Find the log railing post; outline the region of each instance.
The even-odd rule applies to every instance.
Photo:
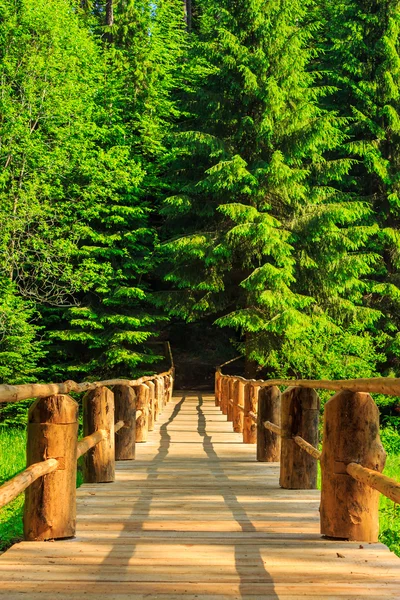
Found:
[[[228,395],[227,416],[227,421],[229,422],[233,422],[233,416],[234,408],[232,402],[235,402],[235,379],[232,377],[228,379]]]
[[[157,421],[163,409],[164,401],[164,380],[159,377],[154,378],[155,389],[155,393],[154,414],[154,420]]]
[[[57,470],[42,477],[35,481],[25,491],[24,523],[24,535],[26,540],[44,540],[73,537],[75,533],[76,511],[77,436],[78,432],[78,404],[70,397],[66,395],[57,395],[37,400],[29,410],[27,436],[27,466],[53,458],[59,462]]]
[[[123,421],[125,426],[115,433],[115,460],[131,460],[135,459],[136,423],[136,395],[134,389],[128,386],[117,385],[113,387],[115,408],[115,422]]]
[[[114,413],[114,395],[107,387],[100,387],[96,389],[88,392],[83,399],[83,428],[84,436],[88,436],[98,430],[103,430],[107,431],[107,437],[86,453],[84,459],[84,466],[83,471],[85,483],[100,483],[111,482],[115,480],[115,466]]]
[[[136,421],[136,442],[146,442],[147,438],[149,421],[149,404],[150,388],[147,384],[143,384],[135,387],[136,395],[136,407],[137,411],[142,411],[140,416]]]
[[[259,389],[257,419],[257,460],[261,462],[279,462],[281,450],[281,440],[280,436],[265,428],[264,421],[269,421],[279,426],[281,421],[281,394],[279,388],[275,386],[263,387]]]
[[[243,436],[243,443],[252,444],[256,444],[257,440],[257,426],[253,419],[249,416],[249,412],[256,413],[257,409],[259,389],[260,389],[259,385],[256,385],[254,380],[247,382],[244,391],[244,407],[245,411],[244,413]]]
[[[346,471],[346,466],[350,463],[356,463],[379,472],[383,471],[386,455],[379,438],[379,411],[371,396],[367,393],[343,391],[334,395],[325,405],[324,420],[323,448],[321,458],[322,486],[320,512],[321,520],[321,533],[326,536],[357,541],[374,542],[378,541],[379,525],[378,513],[379,503],[379,493],[367,485],[352,478]]]
[[[164,376],[165,386],[165,402],[168,403],[172,400],[172,384],[173,386],[172,378],[171,374]]]
[[[222,383],[221,379],[222,379],[221,373],[218,369],[215,374],[215,406],[220,406],[221,382]]]
[[[235,382],[235,387],[234,394],[236,405],[235,403],[233,414],[233,426],[234,432],[239,433],[243,433],[244,411],[243,413],[244,405],[244,382],[238,379]]]
[[[149,381],[146,383],[149,388],[149,392],[148,415],[148,431],[151,431],[150,432],[154,430],[155,414],[155,385],[154,381]]]
[[[222,377],[221,390],[221,400],[220,404],[221,410],[224,415],[227,415],[228,408],[229,390],[229,378],[224,376]]]
[[[318,449],[318,439],[319,413],[320,403],[318,394],[313,389],[297,387],[290,387],[283,393],[281,398],[282,414],[281,426],[282,430],[281,464],[280,471],[280,487],[287,489],[317,489],[317,461],[303,450],[294,440],[294,436],[299,436],[314,447]]]

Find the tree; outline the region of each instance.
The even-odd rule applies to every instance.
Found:
[[[304,375],[335,371],[327,352],[321,355],[321,350],[333,345],[347,358],[347,373],[373,373],[378,356],[373,340],[367,332],[379,316],[379,312],[363,307],[360,278],[370,272],[376,258],[373,253],[360,252],[375,229],[367,223],[370,210],[366,204],[337,189],[336,184],[346,176],[351,167],[350,159],[331,157],[344,141],[344,135],[336,114],[318,107],[318,99],[327,91],[318,87],[317,75],[311,72],[310,63],[314,57],[313,28],[306,20],[314,2],[248,1],[214,3],[210,0],[202,3],[199,37],[194,39],[185,74],[186,79],[184,112],[171,152],[168,172],[171,194],[165,199],[163,213],[167,220],[163,251],[169,266],[165,280],[171,284],[171,289],[159,295],[159,302],[168,306],[171,314],[191,320],[214,314],[218,325],[240,331],[238,346],[248,359],[247,374],[254,375],[256,365],[267,367],[272,374],[292,373]],[[324,338],[323,345],[306,342],[317,336]],[[305,361],[303,354],[305,342],[310,353]]]
[[[77,285],[69,259],[77,240],[74,231],[67,229],[59,210],[59,201],[64,195],[64,182],[84,154],[91,127],[90,113],[93,103],[97,55],[94,43],[80,25],[73,5],[67,0],[59,0],[16,3],[10,0],[2,3],[0,10],[0,73],[2,84],[2,93],[0,99],[0,132],[3,169],[0,180],[0,273],[15,283],[20,294],[28,299],[55,304],[70,302]]]
[[[338,3],[323,1],[322,10],[323,17],[321,67],[333,92],[325,101],[346,119],[345,133],[348,139],[345,149],[353,159],[353,165],[348,177],[342,184],[342,189],[355,195],[368,202],[372,210],[371,223],[375,223],[375,234],[369,244],[370,248],[379,258],[365,288],[365,303],[381,312],[382,317],[378,323],[376,334],[384,338],[387,361],[385,367],[388,373],[393,368],[398,371],[400,355],[399,332],[400,322],[398,318],[400,295],[399,263],[400,238],[398,234],[400,198],[399,176],[400,108],[400,58],[399,51],[400,3],[395,0],[344,0]]]
[[[55,316],[51,336],[60,356],[56,369],[66,370],[72,375],[104,377],[112,375],[130,377],[135,373],[144,372],[160,358],[146,342],[158,333],[157,323],[164,318],[148,301],[154,264],[154,246],[157,236],[152,217],[153,197],[160,185],[157,178],[158,161],[163,152],[163,141],[175,109],[168,95],[175,84],[173,71],[176,70],[184,28],[181,3],[167,1],[152,5],[147,2],[122,2],[115,5],[112,37],[106,37],[102,50],[104,71],[108,76],[102,81],[95,116],[97,131],[93,140],[95,146],[74,173],[68,195],[70,199],[63,210],[74,218],[79,217],[81,231],[77,254],[77,269],[81,280],[80,305]]]

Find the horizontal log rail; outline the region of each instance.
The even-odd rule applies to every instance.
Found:
[[[59,461],[53,458],[31,465],[23,471],[11,479],[0,486],[0,508],[2,508],[14,500],[34,482],[41,477],[56,471],[59,465]]]
[[[77,459],[84,455],[88,451],[106,438],[110,434],[105,430],[97,430],[97,431],[79,441],[77,445]]]
[[[260,387],[283,386],[291,386],[315,389],[323,389],[335,391],[341,391],[343,390],[355,392],[361,392],[376,393],[393,396],[400,396],[400,378],[391,378],[387,377],[375,378],[366,378],[343,380],[324,380],[282,379],[260,380],[247,380],[241,376],[229,375],[223,375],[223,377],[242,381],[247,383],[250,381],[255,385]],[[217,372],[222,373],[221,368],[229,363],[217,367]],[[1,385],[0,387],[0,399],[1,397]]]
[[[125,426],[125,422],[122,420],[121,420],[116,423],[115,422],[114,431],[116,433]]]
[[[317,460],[320,460],[321,456],[321,452],[316,448],[310,444],[300,436],[293,436],[292,438],[295,443],[303,450],[311,456]],[[271,431],[277,435],[282,436],[282,428],[266,420],[263,424],[265,428]]]
[[[379,412],[369,393],[382,393],[388,395],[400,396],[400,379],[390,378],[376,378],[338,381],[277,379],[269,380],[248,380],[240,376],[222,374],[222,365],[216,369],[215,396],[216,404],[233,424],[234,432],[243,432],[243,442],[257,444],[257,460],[267,462],[280,461],[280,486],[289,489],[311,489],[317,486],[317,461],[321,461],[322,481],[321,504],[321,533],[332,537],[345,538],[363,541],[378,541],[378,491],[394,502],[400,503],[400,483],[382,474],[385,460],[385,453],[379,439]],[[322,453],[318,448],[319,399],[314,389],[325,389],[337,392],[325,406],[324,447]],[[362,514],[352,515],[352,506],[361,506]],[[349,476],[354,483],[343,484],[343,476]],[[284,392],[279,391],[284,386],[289,386]]]
[[[18,401],[34,398],[44,398],[56,395],[64,394],[68,394],[72,392],[79,393],[83,393],[104,387],[123,386],[134,387],[153,380],[157,377],[163,377],[173,374],[173,367],[167,371],[157,375],[145,376],[135,380],[119,379],[114,379],[95,382],[87,382],[77,383],[71,380],[61,383],[39,384],[26,384],[16,385],[0,384],[0,403],[20,402]]]
[[[297,445],[315,459],[320,461],[321,455],[322,453],[316,448],[310,444],[300,436],[294,436],[293,439]]]
[[[347,473],[356,480],[369,486],[369,487],[378,491],[395,503],[400,504],[400,484],[393,479],[386,476],[381,473],[371,469],[369,469],[357,463],[351,463],[346,466]]]

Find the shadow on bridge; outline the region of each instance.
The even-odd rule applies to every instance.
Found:
[[[234,519],[241,528],[242,532],[257,532],[253,523],[233,492],[229,490],[228,486],[230,482],[222,467],[217,453],[214,448],[211,436],[207,434],[206,422],[206,418],[202,408],[204,401],[200,394],[197,407],[198,417],[198,426],[197,430],[203,441],[203,448],[207,456],[210,460],[210,470],[216,480],[220,484],[221,494],[225,504],[231,512]],[[250,597],[245,593],[251,583],[247,580],[248,572],[244,563],[241,552],[242,546],[236,543],[234,547],[235,555],[235,565],[236,571],[240,580],[240,598],[244,599],[251,598],[254,600],[254,595]],[[260,548],[255,537],[252,541],[252,549],[254,553],[252,566],[255,571],[262,574],[263,583],[273,584],[272,577],[266,569],[261,553]],[[268,590],[268,600],[278,597],[270,587]]]
[[[131,560],[137,552],[138,546],[146,545],[150,548],[152,544],[163,545],[168,549],[168,545],[189,545],[194,552],[198,546],[199,553],[203,553],[202,546],[207,544],[207,531],[203,538],[199,538],[193,521],[196,538],[191,537],[192,530],[176,531],[176,537],[166,538],[158,535],[158,531],[145,529],[143,525],[151,519],[150,515],[153,501],[157,498],[153,489],[143,487],[131,508],[130,517],[140,514],[142,518],[132,527],[129,517],[119,536],[111,549],[99,567],[100,574],[103,567],[114,567],[117,563],[121,581],[130,582],[132,594],[137,592],[135,588],[143,590],[143,596],[147,595],[145,589],[147,583],[149,591],[159,582],[160,593],[164,593],[177,598],[192,582],[200,586],[194,595],[204,593],[209,595],[207,582],[202,580],[197,583],[195,574],[189,582],[176,574],[173,579],[170,574],[168,583],[156,575],[158,569],[163,569],[163,565],[154,564],[154,577],[143,578],[139,581],[122,575],[123,567],[127,572]],[[215,479],[217,489],[224,503],[243,532],[256,532],[256,528],[235,495],[228,487],[229,479],[225,473],[217,453],[214,448],[211,436],[207,434],[206,418],[202,408],[204,399],[199,395],[196,408],[197,416],[197,432],[201,439],[202,447],[209,461],[208,471]],[[159,481],[159,470],[170,453],[171,443],[171,436],[168,429],[178,416],[186,399],[184,395],[175,406],[168,420],[159,427],[160,443],[156,454],[153,459],[149,460],[147,477],[143,483],[153,483]],[[243,545],[239,543],[241,533],[235,533],[238,543],[233,543],[235,568],[239,581],[225,581],[226,588],[239,585],[239,596],[233,596],[244,600],[254,600],[254,594],[249,595],[248,591],[251,584],[249,577],[249,567],[243,559]],[[251,541],[253,568],[257,573],[257,581],[268,585],[267,598],[271,600],[279,597],[274,593],[272,577],[265,568],[260,549],[256,539]],[[173,496],[177,490],[170,494],[167,489],[161,498],[165,500]],[[209,583],[211,588],[218,585],[214,576]],[[161,533],[168,531],[168,517]],[[223,546],[232,546],[232,541],[228,538]],[[97,581],[103,584],[105,580],[100,575]],[[133,529],[135,537],[129,536]],[[123,543],[124,553],[119,549]],[[204,520],[208,519],[205,511]],[[164,556],[169,556],[167,550]],[[145,534],[142,538],[140,532]],[[194,427],[191,431],[195,433]]]

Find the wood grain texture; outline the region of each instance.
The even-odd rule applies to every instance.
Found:
[[[250,413],[256,413],[257,411],[259,387],[250,382],[245,385],[244,392],[244,409],[243,440],[243,444],[256,444],[257,440],[257,417],[254,421]]]
[[[271,431],[264,427],[264,421],[271,421],[280,427],[281,417],[281,394],[280,389],[274,386],[269,388],[260,388],[258,399],[257,422],[257,460],[261,462],[279,462],[281,451],[281,436]]]
[[[139,443],[146,442],[147,440],[149,428],[149,412],[150,394],[150,390],[149,385],[143,384],[135,388],[136,394],[136,442]],[[140,415],[138,416],[139,411]]]
[[[53,472],[58,468],[59,462],[55,459],[47,459],[47,460],[32,465],[2,485],[0,487],[0,508],[2,508],[13,500],[29,486],[38,479],[43,476]]]
[[[75,534],[76,504],[77,443],[78,425],[78,404],[70,397],[66,395],[57,395],[46,398],[38,399],[29,410],[27,434],[27,467],[51,458],[58,460],[58,466],[56,470],[36,480],[25,490],[24,522],[24,535],[26,540],[44,540],[70,537]]]
[[[317,463],[314,458],[307,453],[295,442],[294,437],[299,436],[314,447],[318,447],[319,407],[320,403],[318,394],[313,389],[291,387],[286,389],[281,398],[282,411],[281,418],[281,425],[282,433],[280,485],[284,488],[291,489],[315,489],[317,485]]]
[[[320,493],[316,490],[283,490],[278,486],[279,465],[256,462],[254,446],[243,444],[241,434],[233,433],[231,424],[215,405],[214,394],[200,395],[186,391],[167,405],[147,443],[138,445],[135,463],[123,462],[116,464],[116,482],[111,484],[84,484],[78,491],[77,539],[50,544],[33,542],[17,544],[0,557],[0,598],[6,600],[103,600],[180,600],[382,600],[399,598],[400,560],[381,544],[365,544],[326,540],[319,533],[319,507]]]
[[[371,396],[365,393],[344,391],[336,394],[325,404],[323,444],[321,459],[322,487],[321,502],[321,533],[324,535],[362,541],[373,542],[378,539],[379,527],[378,511],[379,493],[364,483],[357,481],[347,473],[347,465],[354,462],[381,473],[384,467],[386,455],[379,438],[379,411]]]
[[[149,392],[148,415],[148,431],[150,432],[154,430],[155,419],[154,415],[155,407],[155,386],[154,381],[148,381],[147,384],[149,388]]]
[[[85,436],[90,435],[98,430],[104,430],[108,433],[104,439],[92,448],[85,454],[83,472],[85,483],[93,483],[112,482],[115,478],[115,444],[114,425],[115,421],[114,398],[113,392],[107,388],[103,387],[88,392],[83,399],[83,431]]]
[[[227,415],[227,421],[233,423],[234,403],[236,402],[235,395],[235,382],[236,380],[232,378],[231,377],[228,381],[227,389],[228,389]]]
[[[235,382],[235,386],[234,395],[235,401],[233,413],[233,429],[235,433],[243,433],[244,413],[244,383],[239,378]]]
[[[136,391],[131,387],[118,385],[113,388],[115,412],[115,422],[124,421],[124,426],[116,432],[114,427],[115,437],[115,460],[131,460],[135,459],[136,423]]]

